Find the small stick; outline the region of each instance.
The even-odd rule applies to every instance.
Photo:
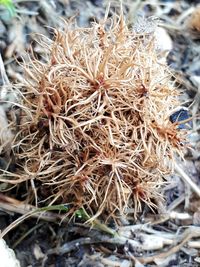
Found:
[[[163,259],[168,257],[180,250],[188,241],[194,237],[199,237],[200,234],[199,229],[200,228],[196,228],[192,229],[192,227],[185,230],[185,231],[182,236],[182,239],[180,243],[172,247],[166,251],[164,252],[158,253],[160,254],[155,254],[151,256],[143,257],[139,257],[135,259],[139,260],[142,263],[149,263],[154,261],[157,259]]]
[[[184,181],[185,182],[189,185],[196,194],[200,197],[200,189],[191,179],[184,171],[176,162],[175,164],[175,169],[179,174]]]

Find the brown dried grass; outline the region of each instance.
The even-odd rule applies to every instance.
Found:
[[[136,213],[142,210],[142,202],[153,208],[160,197],[160,188],[164,183],[164,177],[172,171],[174,153],[181,153],[185,133],[177,129],[177,125],[170,122],[169,117],[179,104],[177,98],[178,94],[171,81],[171,75],[167,67],[159,62],[159,55],[156,49],[154,35],[145,33],[139,34],[127,27],[122,14],[119,18],[107,19],[99,23],[95,23],[89,28],[80,28],[72,21],[66,22],[65,30],[56,30],[54,41],[42,36],[40,44],[46,52],[42,61],[30,56],[29,63],[25,63],[26,81],[23,86],[22,103],[24,107],[20,125],[20,130],[15,139],[13,150],[20,166],[17,174],[21,176],[21,180],[39,180],[49,191],[49,196],[45,201],[50,205],[55,202],[70,204],[73,210],[83,207],[95,218],[105,211],[109,213],[108,218],[121,214],[125,214],[128,207],[133,207]]]

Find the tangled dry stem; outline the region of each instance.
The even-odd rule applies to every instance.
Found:
[[[80,28],[72,21],[67,22],[64,30],[55,31],[55,37],[53,41],[43,36],[39,43],[46,51],[43,58],[39,60],[32,55],[29,63],[25,64],[26,78],[23,91],[22,104],[25,108],[21,117],[20,130],[15,139],[13,146],[13,150],[20,166],[18,172],[24,180],[37,180],[49,191],[48,196],[44,200],[49,204],[56,202],[68,203],[74,210],[83,207],[95,218],[105,211],[109,214],[108,218],[118,215],[125,214],[128,207],[134,207],[135,213],[141,211],[143,202],[153,208],[157,200],[161,197],[159,191],[164,182],[163,177],[171,171],[175,152],[181,153],[184,134],[173,124],[169,120],[169,116],[178,105],[177,97],[178,93],[170,80],[171,76],[165,64],[160,63],[159,55],[156,48],[154,34],[137,33],[132,29],[128,29],[122,15],[118,18],[107,19],[99,23],[95,23],[89,28]],[[37,196],[40,188],[36,188]]]

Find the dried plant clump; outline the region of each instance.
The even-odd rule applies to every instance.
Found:
[[[197,33],[198,35],[200,31],[200,6],[198,6],[193,12],[191,15],[187,20],[187,25],[190,30]]]
[[[95,23],[89,28],[80,28],[72,21],[67,22],[64,30],[55,31],[55,37],[53,41],[43,36],[40,44],[45,50],[44,57],[40,60],[33,58],[25,65],[26,75],[26,81],[23,86],[22,99],[23,110],[19,127],[20,130],[15,139],[13,150],[18,163],[18,182],[30,180],[35,192],[38,201],[44,201],[48,204],[56,203],[66,203],[75,210],[83,206],[94,218],[105,212],[111,217],[126,213],[128,207],[134,208],[135,214],[141,210],[143,202],[153,208],[160,197],[159,189],[164,183],[164,176],[172,171],[174,153],[181,153],[184,136],[184,132],[179,130],[176,123],[171,123],[169,117],[178,105],[177,97],[178,93],[170,80],[171,76],[166,66],[160,63],[153,33],[138,32],[127,27],[122,14],[119,18],[107,19],[99,23]],[[40,181],[38,187],[36,181]]]

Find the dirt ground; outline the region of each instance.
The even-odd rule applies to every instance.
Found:
[[[190,267],[200,266],[200,181],[199,177],[200,169],[200,126],[199,122],[200,84],[200,4],[198,9],[198,1],[155,0],[151,1],[134,0],[124,0],[124,12],[130,26],[133,26],[138,17],[157,18],[159,26],[163,31],[158,33],[159,44],[167,56],[167,61],[176,80],[176,85],[182,93],[180,97],[184,107],[188,108],[191,120],[188,138],[191,147],[185,150],[184,160],[177,158],[174,174],[167,178],[169,182],[161,193],[164,195],[165,200],[158,212],[153,212],[144,206],[143,211],[136,221],[130,216],[126,219],[120,221],[120,226],[113,223],[106,225],[101,221],[96,221],[93,226],[85,223],[84,216],[79,214],[76,219],[69,221],[58,212],[52,211],[33,216],[27,216],[34,207],[22,203],[26,196],[26,190],[15,187],[9,191],[5,182],[0,184],[0,229],[4,229],[24,214],[24,220],[9,232],[4,237],[10,247],[14,249],[22,267],[32,266],[37,267],[43,266],[60,267],[68,266],[73,267],[93,267],[114,266],[124,267],[135,266],[139,267],[146,266],[175,266]],[[63,27],[63,20],[76,15],[77,25],[88,27],[92,22],[102,20],[109,1],[97,0],[90,1],[70,0],[34,0],[13,0],[13,5],[7,6],[0,3],[0,54],[2,58],[0,62],[0,74],[1,98],[5,98],[4,85],[9,83],[16,84],[23,81],[23,70],[21,66],[22,58],[26,58],[26,51],[31,52],[31,48],[40,56],[42,52],[40,47],[35,40],[36,32],[53,38],[53,28]],[[119,1],[111,1],[111,13],[120,9]],[[10,119],[10,108],[4,100],[0,104]],[[0,168],[4,169],[7,159],[3,153],[0,157]],[[13,162],[9,167],[9,171],[14,172],[15,167]],[[6,98],[12,101],[12,95],[6,95]]]

